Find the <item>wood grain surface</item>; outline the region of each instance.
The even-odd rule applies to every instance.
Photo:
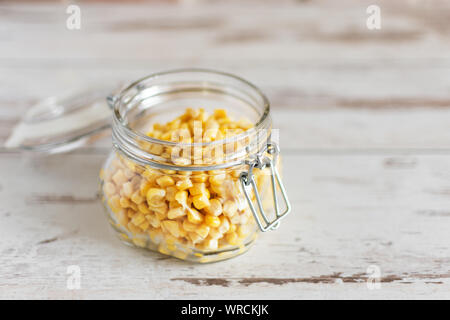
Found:
[[[264,233],[248,253],[221,263],[198,265],[124,246],[110,231],[97,194],[98,172],[112,144],[109,137],[66,154],[48,155],[13,152],[0,147],[0,298],[79,299],[89,298],[216,299],[220,298],[281,299],[313,298],[330,299],[411,298],[415,299],[450,298],[450,1],[377,1],[382,13],[382,29],[366,29],[367,7],[372,1],[327,1],[249,1],[199,1],[132,3],[81,2],[81,30],[67,30],[65,3],[0,2],[0,143],[4,141],[25,111],[34,103],[45,97],[95,85],[114,86],[157,71],[182,67],[207,67],[235,73],[257,84],[270,98],[275,126],[280,129],[280,141],[284,164],[284,180],[294,210],[277,232]],[[77,264],[81,270],[81,290],[69,290],[67,268]],[[369,265],[380,269],[380,288],[372,290],[367,286]]]

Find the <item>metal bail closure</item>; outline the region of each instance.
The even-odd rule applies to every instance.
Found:
[[[273,143],[268,143],[266,147],[261,152],[257,154],[255,159],[247,164],[250,166],[247,172],[242,172],[240,176],[241,184],[246,198],[261,231],[265,232],[269,230],[274,230],[278,228],[281,220],[283,218],[290,212],[291,206],[286,193],[285,188],[276,167],[277,157],[279,153],[279,148],[277,144]],[[271,172],[272,192],[276,217],[271,221],[264,210],[260,195],[254,178],[253,171],[254,168],[263,169],[266,167],[270,168]],[[284,210],[281,214],[280,212],[277,193],[277,183],[286,206]],[[255,195],[258,210],[256,209],[251,197],[251,190],[252,188]],[[273,156],[272,159],[266,156],[264,156],[265,152]]]

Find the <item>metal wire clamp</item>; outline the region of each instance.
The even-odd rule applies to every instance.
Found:
[[[282,182],[276,166],[279,149],[278,145],[272,142],[267,144],[264,149],[257,154],[253,160],[246,162],[249,166],[249,171],[240,173],[240,179],[243,191],[258,225],[261,231],[265,232],[269,230],[274,230],[278,228],[281,220],[283,218],[291,211],[291,205],[288,199],[285,188]],[[264,210],[253,173],[253,168],[262,169],[269,167],[271,171],[272,192],[276,217],[271,222]],[[277,193],[277,183],[284,201],[285,203],[285,209],[281,214],[280,211]],[[251,192],[252,188],[255,195],[258,211],[256,208],[250,196]],[[265,156],[266,151],[270,155],[272,155],[272,158]]]

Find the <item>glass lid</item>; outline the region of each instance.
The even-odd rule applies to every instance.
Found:
[[[110,126],[111,118],[111,111],[106,102],[106,97],[111,93],[111,89],[101,88],[93,88],[88,90],[74,92],[63,96],[50,97],[39,102],[35,105],[31,107],[21,120],[12,130],[4,145],[5,148],[11,150],[24,150],[37,151],[49,153],[68,151],[86,143],[93,135],[102,131]]]

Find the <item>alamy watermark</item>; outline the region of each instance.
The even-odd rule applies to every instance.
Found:
[[[381,289],[381,281],[380,283],[381,275],[381,270],[379,266],[375,265],[371,265],[367,267],[366,273],[368,277],[366,283],[368,289],[371,290],[377,289]]]
[[[366,25],[369,30],[377,30],[381,29],[381,10],[379,6],[377,5],[371,5],[367,7],[366,12],[369,16],[368,16],[366,21]]]
[[[69,15],[66,20],[66,26],[68,30],[77,30],[81,29],[81,10],[79,6],[74,4],[69,4],[66,9],[66,13]]]
[[[68,265],[66,272],[68,275],[67,279],[66,286],[68,290],[77,290],[81,289],[81,270],[80,266],[76,265],[70,265],[69,267]]]

